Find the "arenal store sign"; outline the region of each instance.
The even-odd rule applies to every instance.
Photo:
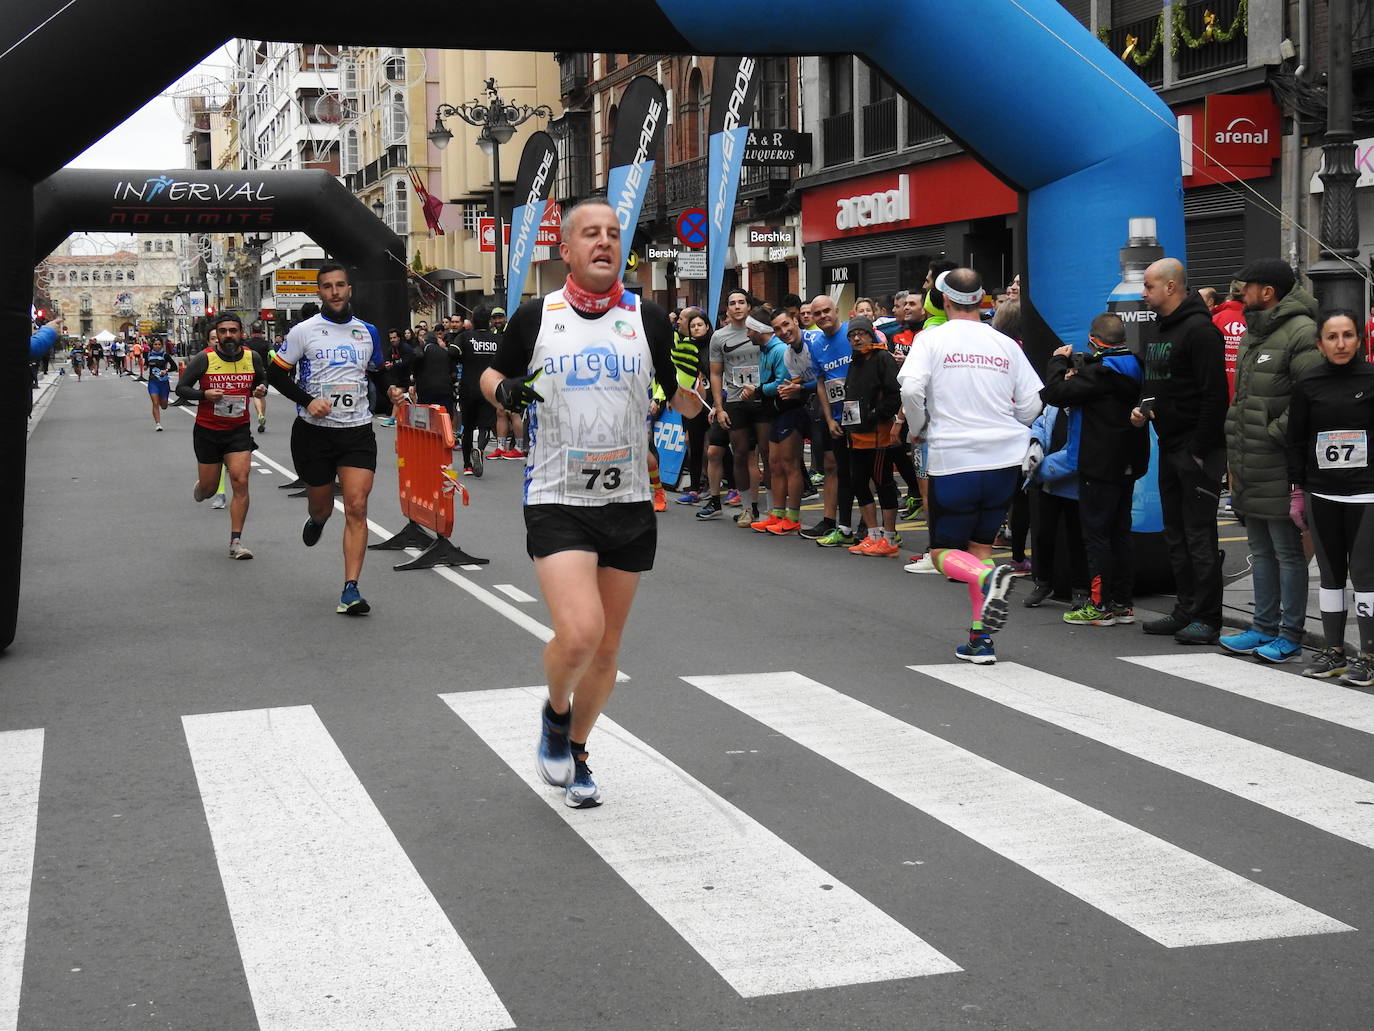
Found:
[[[1255,93],[1208,95],[1205,101],[1204,163],[1211,165],[1259,166],[1267,164],[1280,154],[1280,112],[1271,94],[1267,90]]]
[[[970,157],[962,156],[823,185],[804,191],[802,201],[802,239],[809,243],[825,240],[892,231],[896,229],[1013,213],[1017,210],[1017,194]]]

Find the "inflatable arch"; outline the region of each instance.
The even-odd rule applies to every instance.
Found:
[[[86,230],[112,232],[256,232],[302,230],[332,256],[351,268],[355,307],[380,327],[406,324],[406,260],[404,243],[332,175],[318,170],[280,171],[116,171],[69,169],[54,173],[34,189],[35,239],[34,262],[41,261],[72,232]]]
[[[1044,353],[1054,336],[1076,341],[1120,278],[1118,259],[1130,216],[1154,216],[1165,252],[1183,257],[1181,170],[1173,116],[1149,88],[1054,0],[846,0],[582,0],[574,18],[562,0],[531,0],[500,10],[462,0],[411,0],[400,17],[378,21],[373,3],[337,0],[327,8],[252,0],[226,5],[191,0],[171,8],[156,0],[73,5],[62,0],[7,0],[0,10],[0,96],[0,136],[11,143],[0,157],[0,558],[0,649],[12,642],[17,621],[23,502],[27,338],[35,223],[34,188],[231,36],[309,42],[324,34],[341,43],[524,50],[659,53],[863,53],[1022,196],[1025,248],[1023,282],[1032,311],[1033,353]],[[112,53],[122,55],[118,74],[106,82],[85,72],[106,67]]]

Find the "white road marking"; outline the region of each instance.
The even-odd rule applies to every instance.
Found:
[[[958,966],[758,823],[605,716],[598,721],[592,761],[609,799],[595,810],[571,810],[564,805],[562,789],[547,787],[535,774],[533,756],[542,687],[446,694],[439,696],[631,886],[741,996],[750,997],[959,971]]]
[[[514,601],[522,603],[533,603],[536,599],[513,585],[507,584],[494,584],[493,589],[501,592]]]
[[[26,943],[29,902],[31,891],[44,738],[43,729],[0,732],[0,1031],[13,1031],[17,1026]]]
[[[1374,783],[1117,696],[1018,664],[1002,663],[977,669],[961,665],[917,666],[914,670],[1232,794],[1366,847],[1374,847]]]
[[[259,1026],[264,1031],[371,1029],[382,1027],[493,1031],[514,1026],[505,1007],[412,864],[311,706],[183,716],[183,724]]]
[[[1173,655],[1122,657],[1124,661],[1284,708],[1335,724],[1367,733],[1374,733],[1374,696],[1350,689],[1336,682],[1306,678],[1242,658],[1213,653],[1204,655]]]
[[[1353,929],[1149,834],[795,672],[689,677],[684,680],[1093,906],[1168,948],[1341,931]]]
[[[457,586],[496,612],[545,643],[553,638],[553,630],[496,595],[463,577],[450,567],[436,566],[432,571]],[[391,538],[395,534],[369,518],[367,525],[371,532],[383,540]],[[279,464],[259,451],[259,458],[290,479],[295,479],[292,471]],[[617,669],[617,682],[628,682],[631,677]],[[413,558],[422,553],[416,549],[405,549],[405,553]],[[341,514],[344,510],[341,500],[335,499],[334,506]]]

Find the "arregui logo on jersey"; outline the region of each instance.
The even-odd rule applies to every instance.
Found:
[[[566,376],[565,386],[569,388],[583,388],[597,385],[603,377],[613,382],[620,382],[622,374],[629,375],[640,373],[643,369],[643,358],[638,355],[623,355],[616,351],[609,342],[589,345],[577,354],[547,356],[543,363],[543,374],[552,376],[561,374]]]
[[[341,344],[335,347],[316,347],[310,360],[317,362],[323,362],[331,366],[356,365],[360,363],[359,352],[349,344]]]

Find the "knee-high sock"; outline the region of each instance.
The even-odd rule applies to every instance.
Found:
[[[1321,588],[1319,592],[1319,602],[1324,635],[1327,647],[1340,650],[1344,650],[1344,639],[1347,621],[1347,596],[1344,588],[1337,589]]]

